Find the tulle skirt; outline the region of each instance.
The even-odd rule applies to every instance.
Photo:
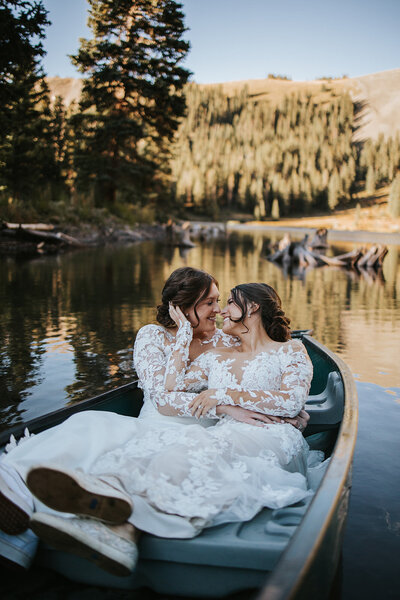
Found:
[[[311,461],[315,464],[322,461],[321,453],[311,453],[301,433],[288,424],[276,424],[257,427],[225,418],[213,426],[204,427],[194,419],[162,417],[149,418],[134,418],[101,411],[87,411],[74,415],[60,425],[28,438],[9,450],[1,459],[17,470],[24,480],[30,467],[41,464],[52,464],[61,468],[78,469],[91,474],[117,476],[121,486],[132,497],[134,508],[129,521],[143,531],[164,537],[194,537],[205,527],[231,521],[249,520],[263,507],[278,508],[292,504],[312,494],[307,481],[308,469]],[[54,512],[36,500],[35,510]]]

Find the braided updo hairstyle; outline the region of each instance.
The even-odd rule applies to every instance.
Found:
[[[209,274],[201,270],[189,267],[184,267],[174,270],[167,280],[162,291],[161,304],[157,306],[157,321],[166,328],[172,328],[177,326],[171,318],[169,314],[169,301],[175,306],[179,306],[183,312],[193,307],[195,315],[198,321],[194,328],[199,325],[199,318],[196,309],[197,305],[207,296],[213,283],[218,287],[218,283],[216,279]]]
[[[251,283],[247,284],[240,284],[234,287],[231,291],[232,296],[235,303],[243,311],[240,318],[234,321],[243,323],[251,303],[253,302],[258,304],[263,326],[270,338],[275,341],[284,342],[291,338],[290,327],[290,320],[282,310],[280,297],[272,287],[263,283]]]

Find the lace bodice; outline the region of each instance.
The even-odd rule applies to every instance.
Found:
[[[215,390],[214,395],[220,405],[238,405],[244,408],[271,415],[290,417],[296,416],[304,406],[308,395],[312,377],[312,365],[304,346],[299,340],[290,340],[284,343],[273,344],[268,351],[249,357],[237,349],[227,350],[215,348],[201,355],[189,365],[188,362],[189,348],[192,337],[192,329],[187,321],[179,329],[173,350],[170,354],[166,371],[165,384],[166,389],[193,391],[201,387]]]
[[[139,386],[144,392],[144,413],[148,410],[150,403],[160,413],[167,416],[192,417],[191,412],[188,408],[189,403],[196,397],[197,393],[207,387],[207,379],[200,380],[197,385],[192,385],[189,391],[179,391],[167,392],[164,387],[165,369],[172,350],[184,344],[187,349],[187,355],[185,359],[185,367],[189,362],[189,347],[192,336],[188,344],[186,343],[189,338],[186,331],[183,341],[181,337],[183,333],[178,331],[177,338],[168,330],[158,325],[149,324],[141,328],[137,334],[134,346],[134,365],[139,381]],[[236,339],[225,334],[220,330],[216,330],[214,336],[209,340],[203,343],[206,348],[232,347],[238,343]],[[207,417],[215,419],[215,411]]]

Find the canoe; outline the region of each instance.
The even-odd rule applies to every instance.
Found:
[[[140,542],[140,559],[135,573],[128,577],[117,577],[107,573],[81,558],[54,550],[44,544],[39,547],[37,563],[52,569],[73,580],[92,585],[125,589],[149,588],[164,595],[198,597],[220,597],[246,590],[255,590],[258,600],[279,600],[311,598],[328,599],[340,565],[341,550],[351,485],[351,468],[357,431],[358,405],[355,383],[348,367],[342,360],[312,337],[309,331],[299,330],[293,334],[303,341],[313,363],[314,374],[306,408],[310,415],[310,422],[304,434],[311,448],[321,450],[329,457],[314,496],[291,506],[279,510],[264,509],[248,522],[226,524],[205,529],[198,537],[189,540],[160,538],[147,534],[143,535]],[[22,435],[25,427],[33,434],[58,424],[73,414],[85,410],[104,410],[137,417],[142,405],[142,394],[135,381],[77,404],[60,409],[47,415],[10,428],[0,435],[0,449],[3,449],[11,434],[17,438]]]

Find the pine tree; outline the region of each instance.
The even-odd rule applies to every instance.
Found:
[[[0,7],[0,182],[8,196],[14,199],[32,199],[38,192],[38,186],[43,185],[49,176],[54,176],[54,158],[49,140],[49,107],[48,92],[40,62],[41,57],[45,54],[41,41],[44,37],[44,28],[48,24],[47,13],[41,1],[5,0]]]
[[[374,169],[372,165],[369,165],[368,167],[366,181],[366,191],[367,193],[372,195],[375,191],[375,173]]]
[[[398,174],[393,181],[391,185],[388,206],[390,215],[395,218],[400,217],[400,174]]]
[[[336,172],[331,175],[328,186],[328,203],[330,210],[334,210],[338,203],[339,199],[339,187],[340,183],[338,174]]]
[[[271,218],[274,220],[279,220],[280,217],[279,202],[277,198],[274,198],[272,203],[271,214]]]
[[[135,199],[141,198],[154,183],[155,175],[160,175],[167,151],[166,142],[171,139],[185,110],[185,100],[181,91],[190,73],[179,65],[189,49],[189,44],[181,39],[185,29],[180,5],[172,0],[118,0],[89,0],[89,23],[93,36],[91,40],[82,40],[79,52],[71,59],[85,76],[80,107],[81,111],[74,119],[77,142],[75,161],[79,185],[83,188],[95,184],[101,201],[111,205],[115,202],[117,194]]]

